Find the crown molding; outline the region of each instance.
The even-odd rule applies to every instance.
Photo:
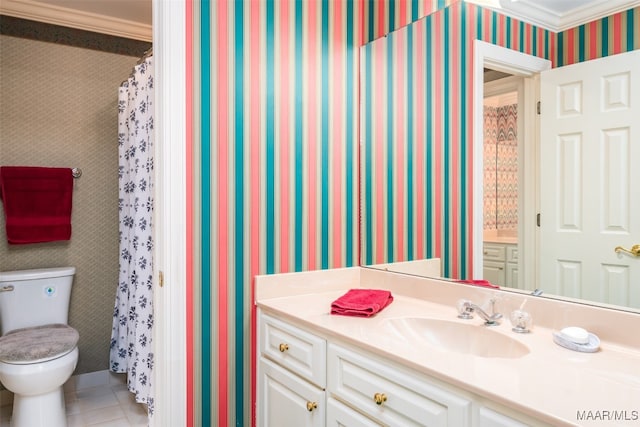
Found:
[[[66,8],[29,0],[3,0],[0,4],[0,14],[14,17],[99,33],[148,42],[152,41],[152,26],[137,22]]]
[[[554,32],[561,32],[614,14],[640,5],[640,0],[602,0],[592,1],[580,7],[575,8],[564,13],[560,13],[545,7],[535,0],[466,0],[470,3],[474,3],[500,13]]]

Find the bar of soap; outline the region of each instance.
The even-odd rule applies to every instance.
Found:
[[[578,327],[566,327],[560,331],[561,336],[567,340],[577,344],[589,344],[589,333],[585,329]]]

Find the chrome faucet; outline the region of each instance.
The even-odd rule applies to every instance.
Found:
[[[495,304],[496,300],[492,298],[488,301],[491,303],[492,311],[491,315],[485,312],[482,308],[475,304],[467,300],[461,300],[458,305],[459,314],[458,317],[464,319],[469,319],[473,318],[471,313],[476,312],[485,322],[485,326],[494,326],[500,324],[499,319],[503,318],[502,314],[495,312]]]

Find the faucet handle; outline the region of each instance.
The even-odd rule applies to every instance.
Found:
[[[529,313],[520,309],[516,309],[511,313],[510,318],[512,326],[512,331],[518,333],[529,333],[532,323],[532,319]]]
[[[473,316],[468,308],[470,306],[471,302],[465,299],[461,299],[457,301],[456,307],[458,312],[458,316],[457,317],[461,319],[473,319]]]

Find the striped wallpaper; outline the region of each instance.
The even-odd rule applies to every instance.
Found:
[[[640,48],[639,7],[558,34],[465,2],[459,2],[361,47],[361,98],[360,123],[362,143],[361,182],[362,211],[361,252],[362,264],[375,264],[434,257],[442,258],[443,276],[466,279],[472,271],[473,261],[469,255],[472,244],[472,158],[473,104],[470,99],[473,89],[473,40],[478,39],[550,60],[557,66]]]
[[[557,34],[557,55],[555,59],[555,66],[563,66],[633,50],[640,49],[640,6],[561,32]]]
[[[471,263],[462,251],[470,232],[466,211],[470,203],[468,166],[472,155],[460,141],[470,140],[469,105],[460,101],[471,93],[470,82],[457,83],[469,66],[471,34],[504,39],[491,29],[511,26],[510,46],[549,54],[554,45],[552,35],[535,42],[525,37],[541,32],[455,0],[322,0],[202,1],[193,3],[193,90],[195,126],[194,196],[198,253],[194,254],[196,286],[193,296],[198,316],[195,320],[194,410],[188,425],[252,426],[255,416],[255,316],[252,279],[255,275],[359,265],[360,247],[359,183],[358,164],[367,155],[384,174],[375,177],[372,195],[387,183],[404,182],[403,173],[387,174],[385,166],[389,160],[402,167],[407,156],[432,156],[433,165],[442,169],[437,173],[420,161],[411,162],[411,174],[436,181],[443,192],[433,196],[416,194],[416,184],[405,183],[376,203],[385,206],[401,194],[402,206],[391,220],[382,219],[382,231],[400,221],[401,227],[427,234],[429,209],[424,201],[434,196],[446,214],[432,217],[431,233],[441,233],[438,244],[409,232],[381,249],[383,258],[405,247],[411,247],[413,257],[438,251],[448,252],[451,271],[461,270]],[[400,100],[393,87],[380,91],[386,82],[400,81],[412,105],[384,112],[391,121],[405,123],[414,112],[446,113],[444,120],[413,121],[410,128],[382,126],[379,147],[359,150],[359,84],[361,45],[438,10],[434,17],[419,22],[420,29],[395,33],[366,49],[380,49],[380,63],[394,62],[391,75],[369,71],[377,96]],[[431,63],[411,59],[395,65],[398,54],[394,48],[430,51]],[[410,81],[421,74],[437,79],[419,91],[408,91]],[[405,141],[421,138],[432,145],[392,146],[384,142],[397,135]],[[445,32],[454,37],[432,49],[427,44],[426,33],[442,39]],[[445,229],[453,233],[451,238],[443,238]],[[453,102],[434,102],[446,98]],[[410,249],[401,250],[405,258]]]
[[[362,29],[363,39],[365,43],[375,40],[397,29],[405,26],[417,20],[434,12],[459,1],[460,0],[368,0],[361,1],[359,6],[362,13]]]
[[[419,18],[452,1],[413,0],[379,1],[268,0],[264,1],[200,1],[194,8],[194,18],[198,89],[199,142],[199,208],[201,240],[200,250],[199,337],[200,358],[195,387],[202,395],[202,406],[195,411],[196,425],[249,426],[255,415],[255,316],[252,279],[255,275],[359,265],[358,144],[358,48],[371,38]]]

